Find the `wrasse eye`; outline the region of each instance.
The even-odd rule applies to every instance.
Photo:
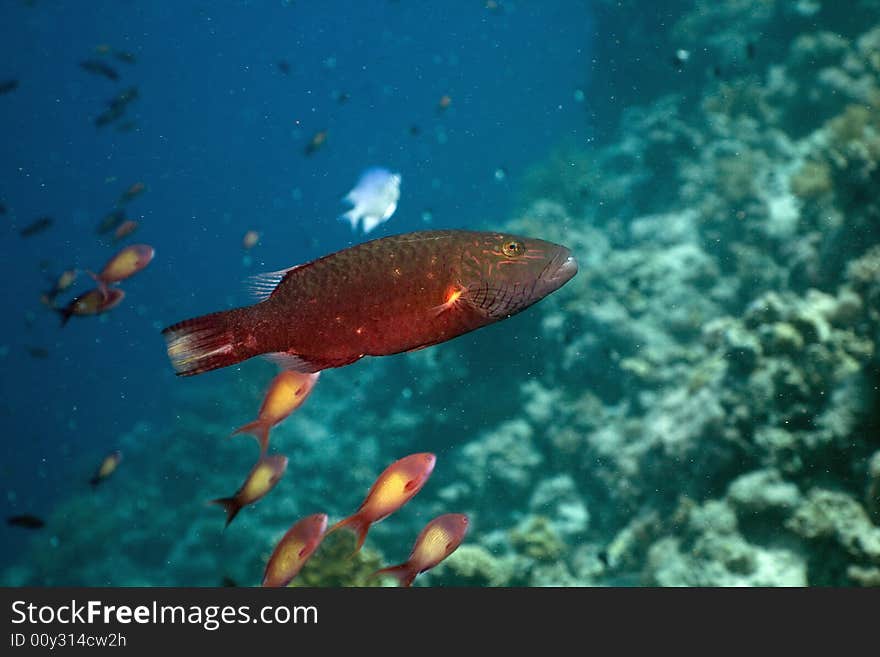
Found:
[[[510,257],[516,257],[525,253],[525,247],[520,241],[514,240],[507,240],[502,246],[502,251],[505,256]]]

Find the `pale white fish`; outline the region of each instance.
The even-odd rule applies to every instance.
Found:
[[[382,168],[371,168],[364,171],[355,187],[343,199],[354,206],[339,218],[348,221],[355,231],[361,223],[364,233],[368,233],[389,219],[396,210],[400,194],[401,175]]]

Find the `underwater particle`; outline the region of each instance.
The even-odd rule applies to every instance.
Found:
[[[258,244],[260,237],[260,233],[254,230],[250,230],[245,233],[242,239],[242,246],[245,250],[249,250]]]
[[[127,279],[146,268],[154,258],[155,252],[154,247],[144,244],[136,244],[125,247],[114,255],[105,265],[99,274],[87,272],[98,284],[100,290],[106,294],[109,285],[115,284]]]
[[[8,79],[6,80],[0,81],[0,95],[4,95],[10,93],[15,90],[19,87],[19,81],[16,79]]]
[[[103,217],[96,228],[96,232],[99,234],[104,234],[116,230],[125,220],[125,211],[122,209],[116,209]]]
[[[121,206],[130,202],[142,194],[145,190],[145,184],[142,182],[135,182],[122,194],[117,202],[117,205]]]
[[[586,98],[584,90],[580,88],[576,88],[574,92],[573,97],[576,103],[583,103]]]
[[[89,481],[90,485],[94,487],[103,482],[115,472],[122,459],[122,453],[117,450],[107,455],[100,464],[95,473]]]
[[[675,69],[680,71],[689,60],[691,56],[690,50],[682,49],[677,49],[674,53],[671,60],[672,64]]]
[[[342,105],[346,104],[350,100],[350,96],[347,92],[339,91],[334,91],[332,95],[333,99],[338,103],[336,104]]]
[[[65,326],[72,316],[91,316],[103,314],[119,305],[125,296],[125,292],[118,288],[109,288],[105,291],[96,287],[76,297],[66,307],[55,309],[61,319],[61,327]]]
[[[421,218],[423,223],[429,224],[433,222],[434,216],[432,209],[425,209],[421,214]]]
[[[432,473],[437,457],[430,453],[417,453],[402,458],[389,465],[379,476],[369,491],[364,501],[354,514],[336,523],[328,530],[328,534],[344,527],[351,529],[357,536],[356,553],[361,548],[371,525],[382,520],[401,508],[420,491]]]
[[[318,379],[320,373],[302,373],[289,370],[282,370],[272,381],[261,405],[257,419],[236,429],[230,436],[242,434],[251,434],[255,436],[263,454],[267,451],[269,443],[269,433],[272,428],[284,420],[305,402]]]
[[[439,516],[430,521],[420,533],[406,562],[398,565],[384,568],[377,571],[375,575],[387,575],[395,577],[402,587],[409,587],[417,575],[433,568],[444,560],[457,549],[463,540],[468,529],[469,523],[467,516],[463,514],[450,513]]]
[[[276,65],[278,69],[281,73],[285,75],[289,75],[291,71],[291,67],[288,61],[282,59],[277,61]]]
[[[21,229],[19,233],[21,237],[25,238],[33,236],[46,230],[52,226],[54,222],[54,219],[48,216],[43,216]]]
[[[278,543],[268,561],[261,586],[268,587],[278,587],[285,586],[293,580],[320,544],[325,534],[328,518],[326,514],[321,513],[305,517],[293,525]]]
[[[323,147],[327,139],[327,130],[322,130],[315,133],[311,138],[304,150],[305,156],[310,156]]]
[[[163,329],[170,361],[179,376],[190,376],[234,364],[265,353],[284,352],[287,368],[309,373],[346,365],[365,357],[394,354],[434,345],[515,315],[566,284],[577,272],[577,264],[567,248],[546,241],[491,232],[461,231],[428,231],[396,235],[366,242],[286,271],[264,302],[186,320]],[[495,266],[510,261],[521,266]],[[287,322],[295,322],[296,332]]]
[[[329,70],[335,69],[337,65],[337,58],[334,56],[330,56],[321,61],[324,67]]]
[[[365,234],[370,232],[378,226],[390,219],[396,210],[400,195],[401,175],[380,167],[373,167],[364,171],[353,189],[343,199],[354,206],[339,218],[350,223],[352,230],[357,230],[359,226],[363,228]]]
[[[39,517],[31,514],[22,514],[7,517],[7,525],[33,530],[43,528],[45,525],[45,521]]]
[[[229,525],[243,507],[259,501],[273,489],[285,472],[288,464],[288,457],[280,455],[261,456],[247,476],[244,482],[232,497],[214,499],[210,502],[221,506],[225,509],[227,516],[225,527]]]
[[[80,61],[80,67],[84,70],[94,75],[101,76],[114,81],[118,80],[119,76],[118,72],[106,63],[92,59]]]
[[[446,111],[450,107],[452,103],[452,98],[448,95],[442,95],[437,104],[437,110],[441,112]]]
[[[494,179],[498,182],[502,182],[506,180],[507,176],[507,171],[504,167],[500,167],[495,169],[494,174]]]
[[[139,222],[132,220],[126,220],[118,226],[114,232],[114,236],[113,239],[114,243],[118,242],[129,236],[136,231],[139,226]]]

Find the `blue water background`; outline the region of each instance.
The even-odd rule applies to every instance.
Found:
[[[1,512],[48,514],[56,501],[82,489],[100,458],[139,420],[164,428],[175,423],[171,392],[178,385],[230,393],[236,373],[226,370],[185,381],[174,378],[159,330],[173,321],[248,302],[241,281],[248,275],[306,261],[364,239],[335,218],[346,208],[340,201],[366,166],[381,165],[403,173],[402,195],[397,214],[370,237],[427,228],[485,228],[499,225],[515,209],[522,173],[563,141],[585,144],[602,128],[590,120],[590,106],[613,99],[593,97],[590,82],[593,23],[589,2],[504,2],[504,12],[489,12],[481,2],[106,2],[3,3],[0,9],[0,79],[20,78],[20,88],[0,98],[0,199],[9,210],[0,220],[0,283],[5,306],[0,332],[0,421],[3,427]],[[123,285],[128,298],[105,318],[73,319],[65,330],[37,299],[52,283],[39,268],[42,260],[55,275],[67,267],[100,268],[116,249],[99,240],[94,228],[125,188],[142,180],[148,191],[131,203],[129,216],[142,224],[133,241],[153,244],[157,254],[152,266]],[[140,127],[131,133],[95,129],[93,121],[107,100],[134,83],[141,96],[128,110]],[[78,66],[101,43],[137,55],[133,66],[104,57],[122,76],[118,83],[88,74]],[[0,527],[0,550],[4,564],[24,549],[25,532]],[[26,240],[17,235],[19,229],[45,214],[56,219],[53,228]],[[328,130],[327,145],[309,158],[302,153],[307,141],[318,130]],[[247,256],[240,245],[248,229],[261,231],[261,243]],[[36,360],[26,352],[27,345],[47,348],[50,357]],[[446,93],[453,101],[447,112],[437,112],[437,102]],[[291,65],[289,77],[276,67],[282,58]],[[81,276],[72,291],[87,290],[89,281]],[[499,183],[494,172],[503,166],[509,176]],[[583,103],[574,99],[577,88],[587,92]],[[351,95],[346,104],[336,102],[339,92]]]

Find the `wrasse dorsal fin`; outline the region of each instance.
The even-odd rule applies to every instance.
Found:
[[[302,266],[303,265],[297,265],[276,271],[263,273],[248,277],[246,280],[246,286],[249,294],[257,301],[263,301],[267,299],[271,296],[288,273]]]

